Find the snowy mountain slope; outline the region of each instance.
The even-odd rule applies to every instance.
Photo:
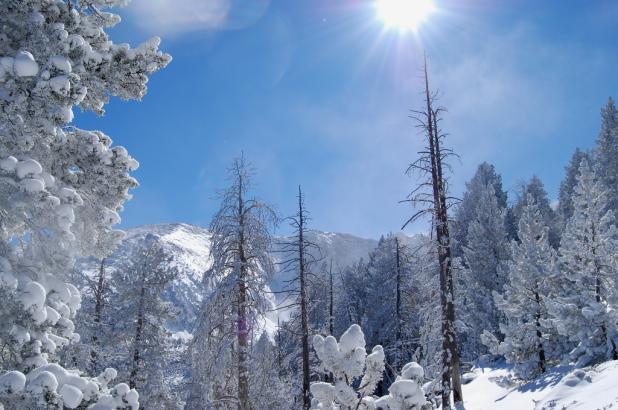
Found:
[[[510,377],[511,373],[509,367],[505,365],[494,367],[475,368],[468,376],[475,378],[463,387],[463,392],[466,410],[548,410],[553,409],[568,410],[572,409],[583,410],[591,410],[615,408],[618,404],[618,361],[610,361],[592,368],[574,369],[569,366],[559,366],[552,368],[543,376],[524,384],[515,384]]]
[[[146,225],[126,230],[126,238],[119,244],[116,254],[127,254],[148,234],[154,234],[177,263],[179,275],[165,291],[165,297],[179,309],[180,315],[174,323],[170,324],[171,330],[179,332],[191,332],[203,296],[202,281],[204,272],[209,268],[211,262],[209,257],[211,236],[207,228],[181,223]],[[340,269],[362,258],[366,259],[377,244],[377,240],[360,238],[348,234],[319,232],[312,232],[310,239],[320,247],[324,261],[333,260],[333,269]],[[280,290],[291,273],[277,272],[269,285],[274,290]],[[98,266],[97,261],[83,261],[79,269],[83,271],[97,272]],[[276,322],[275,314],[263,325],[267,329],[273,329]],[[107,270],[115,268],[113,257],[108,260]],[[416,239],[402,236],[403,240],[412,242]],[[275,251],[272,256],[276,259],[282,256]],[[280,243],[284,238],[276,238],[274,243]]]
[[[165,298],[180,310],[179,318],[170,326],[175,330],[191,331],[194,322],[202,299],[202,282],[203,274],[211,265],[209,254],[211,236],[207,229],[196,226],[180,223],[170,224],[148,225],[128,230],[126,238],[121,242],[118,252],[122,252],[138,243],[140,239],[149,234],[157,235],[166,250],[174,259],[179,269],[179,275],[165,291]]]

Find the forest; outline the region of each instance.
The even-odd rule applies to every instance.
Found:
[[[452,161],[464,161],[450,146],[443,120],[448,114],[432,84],[430,55],[425,56],[421,107],[412,107],[407,133],[421,142],[421,151],[411,153],[400,171],[409,175],[409,195],[398,200],[409,209],[409,218],[374,240],[315,230],[309,198],[301,185],[295,186],[294,208],[283,211],[255,193],[261,170],[241,151],[226,168],[227,184],[215,193],[218,208],[206,228],[187,224],[153,225],[117,230],[123,207],[139,184],[132,174],[140,163],[102,131],[80,129],[74,123],[74,110],[90,111],[102,117],[110,100],[143,100],[150,76],[170,64],[172,57],[160,50],[158,37],[134,47],[113,43],[107,31],[121,21],[110,9],[125,5],[125,0],[4,0],[0,5],[0,356],[0,409],[188,409],[276,409],[384,410],[477,409],[467,398],[481,369],[509,369],[501,383],[515,389],[566,369],[567,377],[584,379],[618,358],[618,233],[614,214],[618,211],[618,110],[611,96],[601,108],[594,149],[576,149],[564,171],[557,201],[551,200],[539,176],[521,183],[514,195],[508,196],[497,164],[481,162],[458,199],[451,190]],[[427,227],[423,233],[407,234],[404,228],[419,221]]]

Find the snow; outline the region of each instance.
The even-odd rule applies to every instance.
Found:
[[[59,76],[53,77],[49,80],[49,84],[52,90],[56,93],[62,95],[67,95],[70,90],[70,83],[69,78],[65,75],[61,75]]]
[[[40,174],[42,171],[42,167],[36,160],[32,159],[25,159],[27,160],[19,161],[16,165],[16,171],[18,178],[22,179],[28,176],[32,176]]]
[[[23,188],[26,192],[33,193],[40,192],[44,190],[45,189],[45,185],[43,180],[42,179],[30,178],[24,178],[20,183]]]
[[[0,161],[0,169],[7,172],[12,172],[16,169],[18,161],[15,157],[11,156],[8,157],[1,160]]]
[[[26,378],[21,372],[15,371],[10,371],[0,376],[0,392],[7,394],[10,394],[14,392],[20,391],[25,387]]]
[[[51,58],[52,65],[58,70],[63,72],[67,74],[72,72],[72,66],[70,62],[66,57],[57,55]]]
[[[476,368],[471,372],[474,376],[463,375],[472,380],[463,385],[463,391],[465,408],[469,410],[546,410],[555,409],[568,410],[572,409],[585,410],[608,409],[618,405],[618,388],[616,382],[618,378],[618,361],[610,361],[591,368],[575,369],[570,366],[559,366],[548,369],[545,375],[526,383],[516,383],[512,377],[512,370],[509,366],[502,364],[492,367],[482,367]]]
[[[39,283],[35,281],[31,281],[25,285],[24,289],[20,296],[21,296],[21,301],[24,306],[26,310],[31,308],[35,311],[45,308],[44,307],[46,296],[46,291],[44,287]]]
[[[81,390],[74,386],[69,384],[65,384],[60,388],[59,392],[63,399],[63,403],[66,408],[72,409],[76,408],[82,402],[83,394]]]
[[[31,53],[27,51],[21,51],[17,53],[13,62],[13,71],[16,76],[21,77],[31,77],[37,75],[39,67]]]

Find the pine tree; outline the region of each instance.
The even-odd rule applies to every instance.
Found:
[[[595,163],[595,170],[600,180],[606,188],[609,204],[609,209],[618,212],[618,110],[613,99],[610,97],[606,105],[601,109],[601,126],[594,151]]]
[[[242,155],[234,161],[227,174],[232,185],[221,193],[221,206],[211,223],[212,244],[211,249],[212,266],[205,276],[205,281],[210,284],[204,288],[213,289],[212,293],[205,296],[192,347],[193,368],[192,390],[187,408],[207,408],[213,404],[235,406],[240,410],[247,410],[251,408],[249,389],[250,336],[252,327],[259,323],[268,304],[265,295],[268,281],[274,270],[271,258],[272,239],[269,229],[276,221],[276,215],[269,206],[258,200],[249,197],[253,172]]]
[[[298,408],[297,404],[291,398],[295,396],[295,392],[292,380],[283,376],[273,364],[277,362],[277,353],[275,347],[265,331],[257,340],[253,347],[251,359],[250,387],[253,409],[274,409],[281,410],[286,409],[293,410]]]
[[[500,209],[507,209],[507,193],[503,191],[502,184],[502,178],[496,171],[494,166],[486,162],[482,162],[478,167],[472,179],[466,183],[466,188],[461,201],[457,207],[455,214],[455,221],[453,224],[453,257],[463,257],[465,247],[467,246],[467,239],[469,226],[476,218],[478,214],[478,208],[483,205],[483,200],[484,193],[489,186],[493,188],[496,203]]]
[[[548,239],[550,244],[554,249],[558,248],[560,240],[559,226],[559,222],[556,214],[552,208],[546,191],[542,182],[536,175],[533,175],[529,182],[521,186],[518,199],[512,209],[513,217],[513,223],[518,227],[518,222],[523,213],[523,209],[527,206],[528,198],[532,197],[543,219],[544,224],[548,227]]]
[[[119,222],[118,214],[136,182],[128,173],[139,165],[122,147],[113,147],[111,139],[99,131],[86,131],[71,126],[74,106],[100,114],[112,95],[125,100],[143,98],[148,76],[166,65],[171,58],[158,50],[159,39],[153,39],[134,49],[125,44],[115,45],[104,30],[120,22],[119,16],[102,10],[127,3],[122,0],[95,0],[84,2],[33,0],[8,0],[0,3],[0,55],[2,59],[0,74],[1,99],[0,104],[0,122],[2,130],[0,141],[0,209],[0,296],[3,301],[0,311],[0,371],[17,370],[0,376],[20,380],[19,387],[10,393],[0,392],[0,402],[11,408],[56,408],[65,404],[86,406],[99,400],[114,372],[110,370],[97,380],[82,378],[83,383],[92,383],[89,394],[67,381],[65,369],[50,362],[55,360],[57,348],[77,340],[73,320],[81,298],[77,289],[66,282],[75,258],[81,256],[103,257],[122,235],[111,227]],[[116,395],[124,407],[137,405],[137,394],[122,386]]]
[[[584,160],[591,160],[590,155],[585,151],[576,148],[569,163],[565,168],[565,176],[560,185],[559,196],[559,201],[557,210],[561,233],[563,231],[568,221],[573,214],[574,209],[573,202],[574,190],[577,184],[577,180],[581,163]]]
[[[116,324],[116,337],[120,331],[124,331],[123,339],[127,342],[126,370],[130,387],[134,388],[141,387],[144,397],[158,390],[152,386],[160,387],[169,385],[165,380],[158,380],[155,376],[155,371],[165,367],[167,357],[166,344],[170,343],[168,332],[165,327],[166,323],[174,317],[172,307],[161,299],[164,289],[177,275],[173,260],[158,243],[158,237],[148,234],[115,271],[111,281],[116,292],[113,298],[114,311],[113,315],[119,323]]]
[[[403,245],[399,237],[392,234],[380,238],[376,249],[370,254],[367,269],[367,281],[366,300],[382,302],[367,310],[362,321],[367,333],[367,342],[369,346],[382,345],[384,349],[389,370],[398,368],[411,359],[418,340],[418,285],[412,276],[412,258],[408,246]],[[393,373],[388,371],[385,378],[379,387],[378,394],[387,388],[393,380]]]
[[[583,365],[609,359],[618,360],[617,341],[617,316],[614,308],[618,300],[616,285],[618,278],[618,266],[615,256],[615,250],[618,246],[613,211],[609,210],[607,190],[604,185],[595,175],[588,161],[584,159],[581,163],[573,196],[573,214],[568,222],[561,242],[560,253],[560,266],[562,274],[562,292],[550,306],[554,324],[560,333],[578,345],[570,354],[579,365]]]
[[[556,359],[556,353],[553,348],[556,342],[556,332],[548,323],[547,301],[552,293],[552,285],[555,274],[555,263],[556,255],[548,240],[548,228],[545,224],[541,213],[532,195],[529,195],[521,212],[518,234],[519,242],[512,243],[512,260],[509,264],[509,277],[503,294],[494,293],[495,303],[504,315],[505,321],[500,324],[500,331],[505,337],[501,343],[495,335],[487,331],[483,333],[482,339],[494,354],[504,355],[508,362],[515,364],[516,371],[520,376],[528,378],[546,371],[549,360]]]
[[[479,192],[479,201],[474,219],[469,223],[464,252],[465,266],[459,272],[460,280],[456,299],[461,311],[460,322],[464,324],[462,344],[462,356],[471,361],[475,360],[480,355],[486,353],[486,349],[480,338],[480,334],[485,329],[495,334],[499,334],[499,321],[503,317],[496,307],[492,296],[494,292],[502,293],[504,285],[507,279],[507,263],[510,257],[510,251],[507,240],[505,221],[506,209],[499,205],[492,185],[488,185]]]

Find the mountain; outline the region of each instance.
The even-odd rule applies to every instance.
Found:
[[[170,330],[182,334],[191,333],[203,295],[209,289],[203,289],[203,276],[211,264],[209,254],[212,234],[205,228],[183,223],[167,224],[146,225],[126,230],[126,236],[117,249],[115,255],[129,254],[132,249],[140,243],[140,239],[149,234],[153,234],[176,263],[180,274],[165,291],[164,297],[179,309],[179,318],[169,325]],[[327,232],[312,231],[308,238],[320,248],[320,259],[326,263],[333,262],[333,269],[340,269],[357,261],[361,258],[367,259],[369,254],[377,246],[377,240],[362,238],[347,234]],[[293,273],[277,271],[269,284],[272,291],[280,291]],[[95,272],[98,268],[97,261],[83,261],[79,267],[80,271]],[[273,254],[275,261],[279,260],[282,256],[277,250],[286,237],[278,237],[274,239],[275,247]],[[277,313],[272,313],[264,325],[267,329],[273,329],[277,320]],[[109,270],[116,268],[113,254],[107,261]],[[401,235],[405,242],[411,243],[420,239]],[[277,301],[273,298],[271,302],[275,306]]]

